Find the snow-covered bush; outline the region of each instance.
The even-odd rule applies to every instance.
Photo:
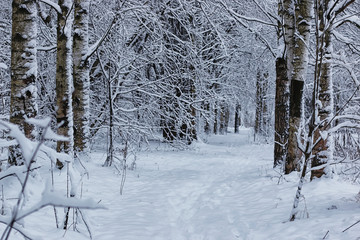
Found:
[[[75,180],[76,175],[73,167],[73,158],[66,154],[57,152],[51,147],[45,145],[46,142],[63,141],[68,140],[64,137],[58,135],[50,129],[50,118],[41,120],[31,119],[25,120],[30,124],[32,124],[42,133],[35,137],[39,140],[33,140],[26,138],[18,126],[8,122],[0,120],[0,129],[4,132],[6,137],[0,140],[0,146],[7,147],[20,148],[22,155],[23,165],[13,166],[3,164],[0,178],[2,201],[1,210],[0,223],[6,226],[2,234],[1,239],[9,239],[13,230],[17,231],[27,239],[39,239],[35,236],[32,236],[24,226],[24,219],[34,213],[47,206],[53,206],[56,220],[56,226],[60,228],[57,211],[55,207],[65,207],[65,213],[62,229],[67,229],[69,210],[71,208],[76,209],[77,215],[81,217],[85,224],[89,233],[91,239],[91,233],[89,228],[80,209],[89,209],[102,208],[97,203],[91,200],[84,200],[76,198],[77,184]],[[52,170],[57,159],[68,165],[67,171],[67,175],[70,185],[68,193],[57,192],[54,188],[53,173],[50,181],[50,177],[40,176],[41,169],[47,168]],[[69,199],[69,191],[71,197]]]

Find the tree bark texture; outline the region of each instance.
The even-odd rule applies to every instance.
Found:
[[[321,34],[318,41],[319,45],[320,63],[318,63],[320,67],[320,73],[318,79],[319,83],[318,90],[318,99],[321,104],[317,104],[316,108],[319,120],[321,121],[316,124],[320,124],[318,129],[314,132],[314,139],[315,141],[320,138],[320,141],[313,150],[314,157],[311,166],[316,167],[326,163],[331,160],[333,155],[332,149],[333,140],[331,135],[326,136],[326,138],[321,138],[321,133],[326,131],[332,126],[327,124],[326,119],[332,119],[334,107],[333,97],[332,74],[331,57],[332,53],[331,34],[331,27],[325,29],[325,26],[329,21],[328,17],[332,15],[327,15],[323,14],[329,10],[329,0],[317,0],[319,8],[318,12],[319,22],[320,20],[319,29]],[[323,168],[311,171],[311,180],[315,177],[319,178],[325,174],[325,166]]]
[[[285,167],[285,173],[287,174],[295,170],[300,171],[300,162],[302,154],[298,147],[298,137],[297,139],[298,132],[301,126],[303,109],[303,100],[302,102],[304,83],[306,77],[308,62],[308,46],[310,35],[310,29],[312,16],[313,0],[299,0],[295,2],[294,10],[295,8],[295,27],[298,33],[294,35],[294,46],[292,46],[293,52],[292,69],[290,92],[290,107],[289,130],[288,148]]]
[[[73,108],[74,130],[74,152],[76,156],[82,153],[88,153],[89,149],[90,134],[89,129],[89,92],[90,88],[89,73],[89,68],[88,64],[85,60],[88,50],[88,37],[89,6],[90,4],[89,0],[74,0],[74,22],[73,45],[73,79],[74,89],[72,94],[73,100],[72,104]]]
[[[37,71],[37,61],[36,57],[37,49],[37,9],[35,0],[13,0],[12,5],[12,25],[11,48],[11,75],[10,122],[19,125],[20,128],[24,130],[25,136],[28,138],[33,138],[32,133],[34,129],[33,125],[31,125],[25,122],[25,118],[34,118],[37,114],[38,110],[36,101],[37,97],[37,89],[36,85]],[[9,164],[21,164],[22,160],[20,149],[17,146],[9,148]]]
[[[284,0],[279,2],[279,13],[282,17],[283,25],[283,30],[285,49],[285,54],[287,69],[287,75],[288,79],[291,79],[292,75],[291,74],[293,70],[293,51],[294,43],[295,27],[294,0]]]
[[[268,89],[268,73],[263,73],[259,70],[257,74],[256,90],[256,103],[255,124],[254,128],[255,134],[255,136],[265,136],[267,135],[268,125],[268,109],[266,97]]]
[[[289,80],[287,74],[286,59],[282,58],[277,58],[276,63],[276,83],[275,106],[275,134],[274,138],[275,142],[274,147],[274,167],[282,165],[285,162],[286,158],[288,136],[289,118],[289,99],[290,95],[289,88]]]
[[[69,137],[71,141],[57,141],[57,151],[60,152],[72,153],[73,149],[73,123],[72,100],[71,96],[72,88],[72,44],[71,33],[72,23],[70,13],[72,6],[72,0],[59,0],[59,5],[63,13],[58,13],[57,28],[57,51],[56,74],[56,101],[57,105],[56,114],[56,118],[58,126],[57,133],[63,136]],[[57,161],[57,166],[61,168],[63,167],[61,162]]]

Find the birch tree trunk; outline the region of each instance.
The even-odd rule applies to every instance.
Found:
[[[274,142],[274,167],[285,164],[287,153],[289,118],[290,85],[292,67],[294,36],[294,4],[292,0],[278,0],[278,13],[280,21],[278,23],[278,37],[279,41],[284,41],[284,50],[283,55],[278,57],[276,61],[276,82],[275,105],[275,122],[274,126],[275,130]]]
[[[311,166],[316,167],[326,163],[327,162],[332,159],[333,154],[332,149],[332,135],[327,136],[325,139],[321,138],[321,133],[326,131],[332,126],[327,124],[326,119],[331,119],[333,115],[334,104],[333,101],[332,73],[331,58],[332,54],[331,33],[331,26],[327,26],[329,19],[326,18],[332,14],[325,15],[330,9],[329,0],[317,0],[319,8],[317,13],[320,21],[319,28],[320,36],[318,36],[319,50],[318,50],[320,62],[318,64],[320,72],[318,80],[319,81],[318,88],[318,99],[321,104],[316,105],[318,117],[320,121],[318,124],[320,124],[318,129],[314,134],[314,140],[321,139],[319,143],[315,147],[313,151],[314,157]],[[319,178],[325,174],[325,166],[323,168],[311,171],[311,180],[315,177]]]
[[[57,100],[56,119],[59,126],[57,130],[57,134],[69,137],[71,141],[57,141],[57,151],[59,152],[63,151],[72,155],[73,147],[73,131],[72,108],[72,100],[71,96],[72,88],[72,43],[71,34],[72,22],[70,14],[72,6],[72,0],[59,0],[59,5],[63,13],[58,13],[57,28],[57,52],[56,75],[56,96]],[[64,167],[61,162],[57,160],[57,166],[60,168]]]
[[[267,101],[266,97],[268,89],[268,73],[264,73],[259,70],[258,71],[257,75],[256,90],[257,88],[256,95],[256,105],[255,122],[254,131],[255,137],[254,135],[254,140],[259,139],[258,137],[267,137],[268,123],[268,110]]]
[[[300,171],[300,162],[302,154],[298,148],[297,137],[298,131],[300,128],[303,115],[303,94],[304,82],[306,77],[308,61],[308,46],[310,34],[310,29],[312,16],[313,0],[297,0],[294,5],[295,13],[295,20],[296,34],[294,34],[293,56],[292,67],[293,67],[290,86],[290,107],[289,130],[288,148],[285,166],[285,173],[287,174],[295,170]]]
[[[274,148],[274,167],[278,166],[283,165],[286,159],[286,154],[288,137],[289,117],[289,95],[290,97],[289,88],[289,80],[287,74],[286,59],[279,57],[276,61],[276,82],[275,105],[275,132],[274,141],[275,139]]]
[[[26,137],[33,138],[32,133],[35,128],[31,125],[26,123],[24,118],[32,118],[36,116],[38,111],[36,102],[37,96],[36,77],[37,79],[37,61],[36,57],[37,49],[37,9],[35,0],[13,0],[12,5],[12,26],[11,49],[11,80],[10,113],[10,122],[19,125],[24,131]],[[22,159],[20,149],[17,146],[9,148],[9,164],[13,165],[22,164]]]
[[[288,79],[291,79],[292,75],[293,67],[293,54],[295,29],[294,0],[283,0],[279,7],[279,12],[283,19],[283,23],[285,51],[285,55],[287,70],[287,75]]]
[[[89,73],[89,66],[86,58],[88,50],[88,37],[89,7],[90,3],[89,0],[74,0],[74,22],[73,45],[73,80],[74,88],[72,96],[73,100],[72,104],[73,108],[74,134],[74,153],[75,157],[79,157],[79,154],[87,154],[89,151],[89,142],[90,138],[89,125],[89,92],[90,88]]]

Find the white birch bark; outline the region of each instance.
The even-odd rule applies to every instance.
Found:
[[[10,122],[17,124],[23,129],[26,137],[29,138],[33,138],[32,133],[34,129],[32,125],[25,122],[25,118],[32,118],[36,116],[38,111],[36,102],[37,96],[36,77],[37,79],[37,61],[36,57],[37,49],[37,9],[35,0],[13,0],[12,5],[12,28],[11,51],[11,85]],[[22,160],[20,150],[16,147],[12,147],[9,152],[9,164],[20,164]]]
[[[318,122],[315,123],[320,125],[314,135],[314,141],[320,138],[320,142],[315,147],[313,153],[315,156],[311,163],[312,167],[317,167],[331,160],[333,156],[332,147],[333,142],[332,135],[328,135],[324,133],[332,126],[328,122],[333,116],[334,103],[333,100],[332,72],[331,59],[333,49],[331,41],[331,36],[332,26],[329,25],[329,20],[326,16],[331,6],[331,0],[317,0],[319,8],[318,12],[319,20],[319,28],[320,36],[318,36],[319,60],[318,64],[319,68],[318,85],[318,102],[316,106]],[[311,171],[311,179],[315,177],[320,177],[326,173],[325,168],[314,170]]]
[[[74,137],[74,151],[75,157],[79,157],[79,155],[89,153],[89,147],[90,133],[89,130],[89,92],[90,88],[89,73],[89,66],[86,58],[88,51],[88,41],[89,35],[88,31],[89,15],[89,10],[90,0],[74,0],[74,22],[73,45],[73,82],[74,86],[73,95],[73,103]]]
[[[288,79],[291,79],[292,75],[293,67],[293,50],[294,46],[295,24],[295,17],[294,0],[283,0],[282,3],[282,9],[279,10],[282,14],[283,19],[283,23],[285,51],[285,56],[287,64],[287,75]]]
[[[70,141],[57,141],[57,151],[59,152],[63,151],[71,155],[73,150],[73,135],[72,102],[71,94],[72,92],[72,41],[71,37],[72,17],[70,13],[73,2],[72,0],[59,0],[59,5],[61,9],[61,14],[58,12],[57,31],[57,54],[56,77],[56,93],[57,103],[56,116],[58,127],[58,134],[69,137]],[[61,162],[57,162],[58,167],[62,167]]]
[[[285,166],[285,173],[289,173],[295,170],[300,171],[300,162],[302,154],[298,147],[297,136],[303,116],[303,93],[304,83],[306,76],[308,64],[308,49],[310,34],[310,29],[313,10],[313,0],[297,0],[294,5],[295,13],[295,26],[292,65],[293,69],[291,73],[290,100],[289,136],[287,156]]]
[[[292,69],[293,50],[294,40],[294,2],[291,0],[278,0],[278,13],[280,21],[278,23],[278,33],[279,47],[284,52],[280,52],[276,60],[276,82],[275,105],[275,123],[274,127],[275,132],[274,141],[274,167],[280,166],[283,170],[286,161],[288,137],[289,119],[290,84],[290,80]],[[285,47],[281,47],[283,43]]]

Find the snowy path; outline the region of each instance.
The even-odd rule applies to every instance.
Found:
[[[95,194],[110,196],[101,202],[110,208],[111,215],[107,211],[91,213],[93,221],[99,233],[94,239],[114,239],[120,235],[126,240],[135,239],[200,239],[245,239],[247,235],[261,223],[254,216],[262,216],[269,206],[274,207],[275,203],[263,197],[266,192],[266,188],[261,192],[257,190],[273,183],[268,178],[258,177],[267,169],[271,168],[270,146],[251,146],[247,144],[248,135],[244,134],[218,137],[209,140],[209,144],[199,144],[194,151],[172,151],[157,153],[156,152],[141,156],[138,171],[129,173],[123,196],[119,196],[118,189],[120,178],[116,178],[112,181],[106,180],[108,187],[102,186]],[[98,175],[90,178],[96,184],[107,176]],[[265,148],[266,151],[262,151],[258,148]]]
[[[280,185],[272,168],[272,145],[252,145],[248,143],[248,137],[245,131],[244,134],[211,137],[208,144],[198,143],[193,150],[181,151],[168,150],[144,152],[139,155],[137,170],[128,172],[123,196],[119,194],[120,177],[113,168],[101,168],[104,158],[104,153],[93,153],[94,164],[89,163],[90,178],[84,182],[83,197],[91,197],[105,206],[107,210],[88,210],[87,214],[95,240],[228,240],[299,239],[322,239],[328,230],[327,239],[355,239],[359,227],[345,233],[340,232],[345,228],[358,220],[354,210],[359,211],[359,204],[354,201],[354,196],[358,190],[358,186],[331,179],[306,184],[304,190],[306,200],[306,211],[311,217],[288,223],[288,219],[297,183],[297,174],[289,176]],[[81,236],[69,232],[64,239],[88,239],[85,231]],[[305,210],[304,202],[301,209]]]
[[[273,184],[266,179],[259,178],[259,173],[262,169],[256,159],[261,158],[269,163],[263,170],[271,165],[271,156],[267,156],[269,151],[265,151],[262,156],[254,156],[253,151],[261,146],[247,146],[247,135],[228,136],[230,141],[224,143],[227,137],[211,139],[208,145],[204,144],[198,145],[194,151],[176,151],[162,152],[160,156],[155,156],[159,153],[153,153],[140,157],[139,169],[135,173],[130,173],[125,186],[124,195],[120,197],[118,188],[120,179],[118,177],[113,183],[106,181],[115,188],[98,189],[100,194],[110,194],[114,196],[106,198],[108,202],[101,202],[110,207],[110,215],[105,210],[102,215],[99,211],[92,213],[94,222],[103,223],[98,225],[100,235],[95,239],[113,239],[120,234],[122,239],[210,239],[243,239],[257,223],[249,221],[255,215],[260,217],[264,209],[263,192],[255,192],[251,189],[259,189],[264,183]],[[93,181],[101,181],[105,176],[98,175]],[[133,175],[139,174],[138,179]],[[100,228],[107,229],[106,233]]]

